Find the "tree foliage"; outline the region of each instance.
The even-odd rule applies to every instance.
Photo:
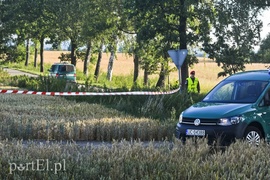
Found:
[[[270,63],[270,32],[265,39],[263,39],[257,54],[257,62]]]
[[[215,17],[214,21],[212,25],[214,30],[214,35],[215,39],[211,42],[209,42],[205,45],[203,49],[208,53],[210,58],[214,59],[218,64],[224,70],[217,75],[220,76],[225,76],[228,74],[230,75],[238,71],[243,71],[245,68],[245,64],[250,62],[250,59],[254,46],[258,45],[259,40],[260,36],[260,32],[262,27],[262,22],[258,20],[260,9],[255,7],[251,4],[246,1],[232,1],[228,0],[223,2],[215,4]]]
[[[43,72],[43,52],[45,40],[49,39],[56,47],[63,41],[68,39],[71,43],[71,63],[75,65],[78,59],[77,52],[81,47],[85,47],[84,72],[88,76],[88,68],[91,56],[102,51],[104,47],[111,53],[110,64],[108,64],[108,78],[111,79],[113,64],[118,44],[122,44],[127,53],[134,56],[134,81],[135,83],[139,73],[139,65],[144,71],[146,85],[148,75],[155,73],[159,74],[158,87],[164,87],[164,80],[171,70],[168,65],[170,60],[167,51],[171,49],[189,49],[189,54],[181,69],[182,84],[188,75],[188,67],[197,62],[195,49],[201,49],[223,69],[217,76],[225,76],[245,69],[245,64],[251,62],[253,48],[259,43],[262,22],[257,19],[261,11],[269,7],[269,0],[259,0],[255,1],[249,0],[155,0],[93,0],[89,1],[81,0],[5,0],[0,3],[1,15],[0,27],[1,35],[1,53],[6,53],[11,44],[15,47],[22,45],[29,39],[40,44],[40,56],[41,62],[40,71]],[[267,52],[262,45],[260,52],[267,58]],[[96,64],[95,76],[98,77],[99,69],[99,64]],[[262,44],[268,44],[264,40]],[[101,63],[99,58],[96,62]]]

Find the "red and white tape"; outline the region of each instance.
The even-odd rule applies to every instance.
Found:
[[[1,90],[0,88],[0,93],[3,94],[23,94],[34,95],[38,95],[57,96],[109,96],[128,95],[159,95],[168,94],[172,94],[180,90],[179,89],[179,88],[168,92],[145,92],[141,91],[121,92],[43,92],[33,91],[15,90]]]

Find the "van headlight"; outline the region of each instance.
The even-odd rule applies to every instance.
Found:
[[[182,112],[179,117],[179,123],[182,123],[183,116],[183,112]]]
[[[220,121],[216,124],[223,126],[228,126],[240,123],[243,119],[243,117],[239,116],[236,116],[228,118],[222,118],[218,120]]]

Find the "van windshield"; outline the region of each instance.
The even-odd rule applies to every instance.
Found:
[[[230,81],[226,80],[228,81],[223,81],[219,84],[207,94],[207,95],[203,100],[203,102],[210,102],[231,103],[254,103],[258,98],[261,94],[269,82],[265,81],[245,81],[241,80],[237,81]]]

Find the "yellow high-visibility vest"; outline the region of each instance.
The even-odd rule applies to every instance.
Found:
[[[187,77],[188,84],[187,91],[189,92],[198,93],[198,91],[197,87],[199,82],[198,78],[195,78],[194,81],[189,77],[188,79]]]

